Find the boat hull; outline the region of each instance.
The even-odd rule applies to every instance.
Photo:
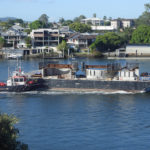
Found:
[[[69,89],[80,90],[80,89],[83,90],[85,89],[85,91],[88,90],[101,90],[106,91],[104,90],[110,91],[108,90],[115,91],[119,90],[126,91],[143,91],[147,92],[149,90],[145,91],[150,87],[150,82],[142,81],[111,81],[93,80],[86,80],[74,79],[70,80],[64,79],[45,79],[45,83],[48,88],[49,86],[49,89],[65,89],[71,90]]]
[[[35,82],[32,84],[22,85],[8,86],[4,86],[2,87],[1,85],[0,90],[0,92],[6,91],[11,92],[21,92],[30,91],[41,90],[45,90],[43,89],[47,88],[44,83],[44,80],[42,79],[41,79],[32,80]]]

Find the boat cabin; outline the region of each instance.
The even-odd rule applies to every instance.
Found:
[[[12,86],[21,85],[25,85],[27,80],[25,74],[24,76],[23,72],[19,71],[14,71],[12,76],[7,80],[7,86]]]

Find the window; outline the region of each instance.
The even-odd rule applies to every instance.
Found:
[[[20,78],[20,82],[23,82],[24,81],[23,78]]]
[[[18,79],[19,78],[14,78],[14,82],[19,82]]]

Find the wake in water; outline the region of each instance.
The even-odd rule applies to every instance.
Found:
[[[58,91],[52,90],[48,90],[46,91],[36,91],[20,92],[0,92],[0,94],[4,94],[15,95],[69,95],[73,94],[82,95],[88,94],[87,95],[91,94],[96,95],[94,94],[101,95],[106,95],[121,94],[136,94],[145,93],[144,91],[134,92],[129,92],[120,90],[116,91],[108,91],[110,92],[106,91],[72,91],[74,90],[68,91]]]

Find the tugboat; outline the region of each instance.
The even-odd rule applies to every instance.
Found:
[[[21,67],[17,67],[19,68],[11,74],[13,75],[9,77],[7,81],[7,83],[0,82],[0,91],[18,92],[31,91],[37,90],[40,89],[44,87],[44,83],[43,79],[37,78],[39,79],[32,78],[25,74],[24,71],[21,70]]]
[[[23,71],[22,72],[20,67],[19,70],[13,72],[12,76],[8,78],[7,83],[7,85],[8,91],[15,92],[31,91],[36,90],[40,88],[42,88],[43,84],[43,80],[41,79],[35,79],[29,78],[29,77],[25,75]]]

